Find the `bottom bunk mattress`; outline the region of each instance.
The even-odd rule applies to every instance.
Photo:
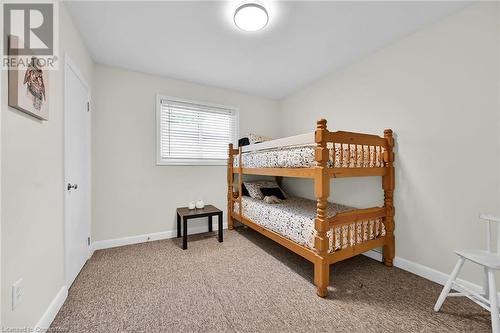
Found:
[[[262,200],[244,196],[242,199],[242,216],[299,244],[312,249],[314,248],[314,238],[315,232],[314,223],[316,215],[316,201],[298,197],[291,197],[279,203],[273,204],[269,204]],[[376,219],[361,221],[339,227],[331,228],[327,234],[329,238],[329,253],[385,235],[385,228],[382,218]],[[328,203],[327,216],[332,217],[338,213],[348,211],[356,209],[355,208],[335,203]],[[239,202],[235,202],[234,207],[234,212],[239,215]]]

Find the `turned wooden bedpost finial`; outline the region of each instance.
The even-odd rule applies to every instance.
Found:
[[[392,129],[385,129],[384,132],[384,137],[388,142],[391,148],[391,151],[394,144],[393,132]]]
[[[317,129],[326,129],[327,127],[327,120],[322,118],[317,121]]]
[[[327,138],[328,134],[327,126],[327,122],[324,118],[317,121],[317,125],[315,133],[315,142],[317,146],[315,150],[315,160],[319,167],[326,167],[328,160]]]
[[[227,211],[228,229],[231,230],[234,228],[233,225],[232,210],[233,212],[233,179],[234,181],[233,168],[234,159],[233,154],[233,144],[231,143],[229,144],[228,153],[228,160],[227,181],[228,185],[227,200]]]
[[[394,157],[393,146],[394,148],[394,141],[392,129],[386,129],[384,132],[384,137],[387,141],[387,146],[384,152],[384,162],[387,169],[386,175],[383,178],[384,200],[384,205],[386,209],[385,227],[386,229],[386,243],[383,248],[383,258],[385,266],[392,266],[395,255],[395,245],[394,228],[395,230],[394,217],[395,212],[394,205],[394,190],[395,186]]]
[[[322,259],[315,263],[314,274],[314,280],[317,287],[317,293],[319,297],[327,297],[327,289],[329,282],[329,265],[325,260],[328,253],[329,245],[329,239],[327,235],[329,228],[329,223],[327,219],[327,200],[329,196],[330,179],[327,170],[327,164],[329,157],[327,146],[328,132],[325,119],[321,119],[317,121],[317,127],[315,133],[315,141],[317,145],[315,149],[316,173],[314,180],[315,184],[315,195],[317,199],[317,209],[315,223],[315,239],[314,243],[316,251]]]

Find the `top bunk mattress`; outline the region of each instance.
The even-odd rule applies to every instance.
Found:
[[[306,145],[280,147],[271,149],[254,151],[242,153],[241,160],[242,167],[247,168],[306,168],[315,167],[317,164],[314,157],[314,152],[317,144],[310,144]],[[372,146],[350,145],[350,147],[330,144],[326,147],[329,151],[329,159],[326,167],[343,168],[372,167],[383,167],[381,151]],[[233,166],[239,168],[239,156],[235,156]]]

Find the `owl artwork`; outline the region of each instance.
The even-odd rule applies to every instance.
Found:
[[[42,107],[42,104],[46,101],[46,97],[45,86],[43,76],[43,71],[39,68],[38,64],[38,60],[36,57],[32,57],[24,76],[24,80],[23,84],[26,85],[26,92],[30,99],[32,99],[33,107],[35,110],[40,111]]]
[[[13,108],[25,113],[42,121],[49,121],[50,95],[50,75],[51,69],[56,69],[53,65],[49,66],[47,60],[40,56],[28,55],[30,56],[21,56],[17,50],[23,48],[24,44],[19,36],[10,35],[8,39],[8,57],[14,61],[14,65],[10,66],[8,72],[8,105]]]

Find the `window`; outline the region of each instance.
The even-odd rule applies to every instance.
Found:
[[[227,164],[228,144],[236,142],[238,123],[237,110],[233,108],[213,105],[158,96],[157,101],[157,165],[223,165]]]

